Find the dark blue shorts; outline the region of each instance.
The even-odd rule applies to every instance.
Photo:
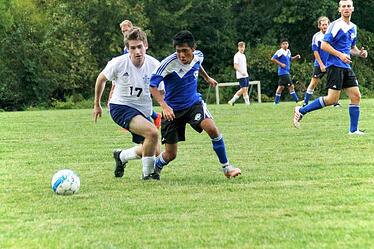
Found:
[[[127,129],[132,135],[132,141],[135,143],[139,144],[143,142],[144,141],[144,137],[136,134],[130,131],[129,129],[129,125],[132,119],[136,116],[140,115],[142,116],[151,122],[150,117],[145,117],[141,112],[134,108],[125,105],[111,104],[110,105],[110,113],[113,120],[113,121],[121,127]]]
[[[240,87],[241,88],[250,86],[249,85],[249,77],[244,77],[246,78],[242,78],[238,79]]]

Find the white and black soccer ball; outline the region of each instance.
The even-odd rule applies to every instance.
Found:
[[[60,170],[53,175],[51,185],[52,189],[56,194],[61,195],[71,195],[78,192],[80,187],[80,179],[78,175],[73,171],[69,169],[62,169],[64,170]]]

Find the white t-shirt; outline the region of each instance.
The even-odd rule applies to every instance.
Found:
[[[115,81],[115,87],[110,102],[113,104],[126,105],[136,109],[143,113],[147,117],[151,115],[152,111],[152,102],[149,89],[150,78],[153,71],[159,66],[160,62],[154,58],[146,54],[143,65],[139,68],[135,67],[131,61],[128,53],[114,58],[110,61],[108,63],[102,72],[108,80]]]
[[[234,64],[238,64],[241,72],[243,73],[244,71],[245,75],[241,74],[240,72],[236,71],[236,78],[238,79],[248,77],[247,66],[246,58],[245,54],[241,53],[239,51],[235,54],[234,59]]]

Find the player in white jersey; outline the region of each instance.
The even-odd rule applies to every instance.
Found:
[[[364,135],[364,132],[359,130],[358,126],[360,113],[360,104],[361,96],[356,76],[351,67],[351,55],[366,58],[368,54],[364,48],[358,49],[356,45],[357,31],[357,26],[350,21],[354,9],[352,0],[341,0],[339,3],[339,10],[341,17],[330,24],[322,43],[321,48],[329,54],[326,62],[327,74],[327,84],[328,92],[327,96],[320,97],[304,107],[295,107],[293,122],[296,128],[300,128],[300,122],[303,116],[310,112],[320,109],[338,102],[342,90],[344,89],[350,100],[349,109],[350,124],[349,135]]]
[[[245,42],[242,41],[238,43],[238,52],[235,54],[234,59],[234,67],[236,71],[236,78],[237,78],[239,82],[240,88],[234,95],[231,100],[228,101],[228,104],[233,106],[236,100],[237,100],[242,94],[246,105],[250,104],[248,93],[249,79],[247,68],[247,64],[246,57],[244,53],[245,49]]]
[[[152,110],[152,102],[150,94],[149,86],[151,74],[160,64],[158,60],[146,54],[148,46],[146,34],[139,28],[134,28],[127,33],[127,45],[129,53],[115,58],[110,61],[105,68],[99,75],[96,81],[95,92],[95,100],[93,114],[95,123],[102,114],[101,97],[107,80],[116,81],[116,86],[109,104],[111,117],[118,125],[129,130],[133,138],[133,142],[139,144],[127,150],[115,150],[113,154],[116,164],[114,173],[116,177],[122,177],[124,173],[124,168],[129,160],[138,159],[142,158],[143,172],[143,179],[147,180],[152,178],[156,152],[158,155],[159,148],[157,128],[150,122],[150,117]]]

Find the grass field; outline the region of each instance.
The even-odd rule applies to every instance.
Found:
[[[180,144],[177,159],[164,169],[160,182],[140,180],[141,170],[141,161],[130,162],[122,179],[114,179],[112,149],[132,146],[129,134],[121,132],[106,113],[95,126],[92,122],[90,110],[71,110],[0,113],[0,248],[201,248],[369,248],[374,246],[374,131],[374,100],[362,100],[360,127],[368,133],[360,138],[347,135],[349,123],[347,101],[342,102],[343,108],[330,107],[307,115],[302,121],[301,129],[293,129],[291,121],[294,103],[282,103],[278,106],[268,103],[247,106],[210,105],[210,109],[224,136],[230,161],[242,169],[242,177],[230,180],[224,178],[206,133],[201,135],[188,128],[186,142]],[[50,184],[52,175],[61,168],[69,168],[79,173],[81,180],[81,191],[73,196],[57,196],[51,191]]]

